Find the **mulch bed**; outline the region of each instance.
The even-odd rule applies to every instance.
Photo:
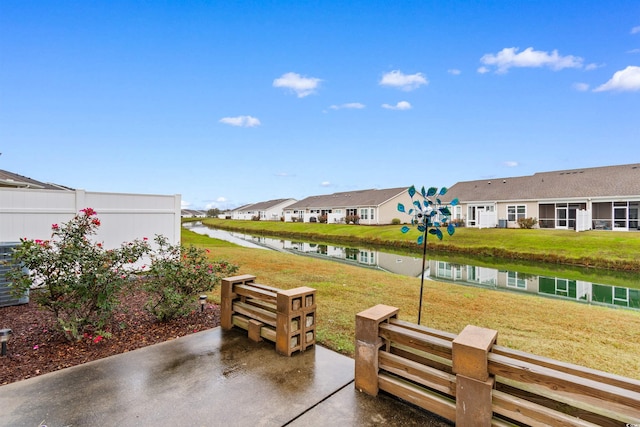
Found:
[[[217,305],[206,304],[203,312],[195,302],[194,309],[189,315],[166,322],[159,322],[143,308],[147,295],[141,291],[137,291],[121,299],[121,308],[115,316],[109,330],[111,336],[107,338],[96,337],[88,334],[80,342],[70,342],[65,339],[62,333],[56,330],[55,318],[52,313],[43,310],[31,301],[27,304],[8,307],[0,307],[0,329],[9,328],[13,332],[7,345],[7,355],[0,358],[0,385],[3,385],[73,366],[169,340],[218,326],[220,319],[220,311]]]

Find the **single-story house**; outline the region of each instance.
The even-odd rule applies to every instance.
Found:
[[[65,191],[74,191],[71,188],[56,184],[41,182],[28,177],[24,176],[4,170],[0,170],[0,188],[11,188],[34,189],[60,190]]]
[[[257,219],[271,221],[281,221],[283,214],[283,210],[297,201],[294,199],[290,198],[288,199],[278,199],[245,205],[238,208],[232,211],[231,216],[232,219],[247,220]]]
[[[407,193],[408,187],[381,189],[357,190],[323,195],[311,196],[290,205],[284,211],[284,222],[314,222],[341,223],[357,221],[359,224],[368,225],[391,224],[393,219],[398,217],[403,223],[410,220],[406,215],[397,211],[398,202],[411,206],[411,199]]]
[[[207,214],[206,211],[191,209],[182,209],[181,212],[181,217],[186,218],[205,218]]]
[[[538,222],[537,227],[544,228],[585,230],[593,229],[629,231],[639,229],[640,193],[640,164],[622,165],[543,172],[529,176],[498,178],[460,182],[451,187],[441,201],[448,202],[457,197],[460,205],[452,208],[453,214],[452,218],[463,221],[467,227],[502,227],[515,228],[519,227],[517,220],[523,218],[535,218]]]

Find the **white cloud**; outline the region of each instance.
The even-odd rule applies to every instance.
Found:
[[[623,70],[617,71],[609,81],[602,85],[594,89],[594,92],[611,91],[640,91],[640,66],[628,66]]]
[[[519,166],[519,163],[516,161],[505,161],[503,164],[508,167],[515,167]]]
[[[640,33],[640,26],[636,26],[631,29],[630,34],[636,34]]]
[[[636,54],[640,53],[640,48],[635,48],[637,49],[632,49],[626,52],[632,54]]]
[[[583,65],[583,59],[572,55],[564,56],[560,56],[557,50],[554,50],[550,53],[543,51],[534,51],[532,46],[517,54],[519,48],[511,47],[513,48],[505,48],[496,54],[486,54],[481,57],[481,62],[486,66],[496,66],[496,73],[506,73],[511,67],[547,67],[555,71],[561,70],[565,68],[581,68]]]
[[[461,74],[461,70],[457,69],[449,69],[447,72],[450,74],[455,75],[459,75]]]
[[[478,73],[483,74],[490,72],[490,69],[486,67],[482,66],[477,69],[477,71]]]
[[[219,122],[233,126],[242,127],[253,127],[258,126],[261,124],[259,119],[255,118],[251,116],[239,116],[235,117],[226,117],[219,120]]]
[[[399,70],[394,70],[383,75],[379,83],[381,85],[394,87],[406,91],[410,91],[416,89],[421,86],[429,83],[426,77],[422,73],[418,73],[409,75],[404,74]]]
[[[365,108],[365,105],[361,103],[344,103],[346,104],[336,105],[332,105],[328,108],[335,110],[344,109],[361,109]]]
[[[409,102],[405,101],[401,101],[394,105],[386,104],[382,104],[382,108],[394,110],[408,110],[412,108],[411,104]]]
[[[320,185],[323,187],[327,187],[331,186],[331,183],[328,181],[323,181]]]
[[[588,71],[594,70],[605,66],[604,62],[603,64],[590,63],[585,66],[585,70]]]
[[[187,201],[183,200],[181,200],[181,209],[185,209],[189,208],[190,205],[191,207],[191,203]]]
[[[205,204],[205,210],[214,209],[214,208],[221,209],[228,209],[229,207],[229,201],[226,197],[222,196],[220,196],[213,201],[209,201],[209,202]]]
[[[576,90],[582,92],[589,90],[590,86],[589,84],[585,83],[578,82],[576,83],[575,83],[571,86]]]
[[[292,72],[283,74],[281,77],[275,79],[273,82],[273,87],[278,87],[287,88],[296,93],[299,98],[302,98],[314,93],[322,80],[318,78],[312,78],[304,77],[299,74]]]
[[[280,177],[290,177],[295,176],[295,175],[285,172],[279,172],[275,174],[275,176]]]

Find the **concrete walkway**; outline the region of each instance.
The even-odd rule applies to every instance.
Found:
[[[49,427],[78,426],[377,426],[446,426],[450,424],[383,394],[375,398],[359,392],[353,386],[354,360],[319,346],[290,357],[278,356],[271,342],[253,343],[242,330],[225,331],[215,328],[167,342],[0,387],[0,425],[34,427],[45,425]]]

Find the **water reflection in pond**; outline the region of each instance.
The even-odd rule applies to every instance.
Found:
[[[640,310],[640,289],[634,287],[616,286],[552,275],[538,275],[461,263],[455,263],[429,258],[424,278],[469,286],[477,286],[490,289],[520,292],[612,307],[619,307]],[[296,254],[323,258],[355,265],[413,277],[419,277],[422,269],[422,258],[370,249],[349,247],[252,235],[210,228],[199,223],[185,223],[184,226],[195,232],[246,246],[271,249]]]

